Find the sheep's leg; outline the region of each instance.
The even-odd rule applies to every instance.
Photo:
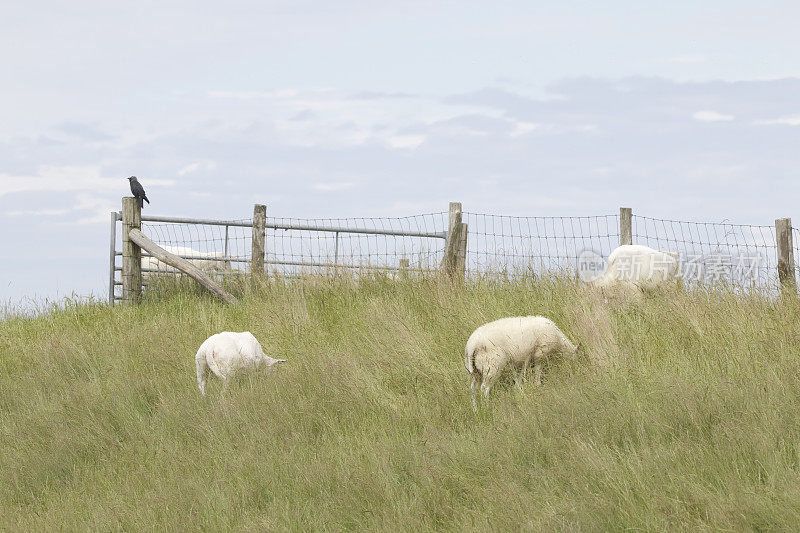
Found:
[[[481,388],[484,398],[488,397],[488,396],[493,385],[500,373],[493,368],[491,368],[484,373]]]
[[[196,370],[198,386],[203,396],[207,395],[206,394],[206,390],[207,378],[209,370],[208,366],[204,358],[202,359],[196,359]]]
[[[480,382],[479,378],[477,374],[472,374],[470,389],[471,399],[473,409],[476,413],[478,410],[477,397],[478,391],[480,387]]]
[[[520,390],[522,390],[523,383],[527,376],[530,366],[530,361],[529,359],[524,362],[521,372],[516,375],[514,379],[515,383],[515,387]]]
[[[536,387],[541,385],[542,369],[542,363],[541,361],[534,363],[534,377]]]

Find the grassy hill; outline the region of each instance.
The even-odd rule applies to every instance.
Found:
[[[605,303],[597,295],[566,281],[487,284],[458,289],[429,280],[333,281],[318,279],[290,285],[270,284],[243,294],[239,304],[228,308],[202,295],[182,294],[132,307],[75,304],[31,318],[9,318],[0,325],[0,529],[214,529],[527,530],[796,529],[800,519],[800,306],[797,301],[738,296],[721,291],[651,296],[627,304]],[[473,328],[500,316],[545,314],[588,350],[582,360],[549,365],[541,388],[500,386],[478,415],[471,411],[462,348]],[[207,399],[201,397],[195,383],[194,354],[204,338],[221,330],[252,331],[270,355],[291,360],[276,374],[243,376],[225,390],[213,379]]]

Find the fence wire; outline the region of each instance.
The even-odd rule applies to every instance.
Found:
[[[685,284],[726,283],[738,288],[773,288],[777,282],[777,246],[774,226],[733,224],[728,222],[712,223],[679,221],[634,215],[632,219],[632,229],[633,243],[646,245],[663,251],[678,252],[680,259],[680,271]]]
[[[467,260],[467,275],[474,277],[486,277],[501,273],[507,276],[530,273],[540,275],[547,272],[574,273],[581,253],[589,250],[606,257],[619,243],[619,215],[556,217],[523,217],[464,212],[463,219],[468,225]]]
[[[236,226],[225,226],[204,224],[166,223],[143,221],[141,230],[158,245],[170,252],[190,259],[206,270],[221,274],[247,271],[251,253],[252,231],[250,227]],[[175,269],[152,258],[142,257],[143,274],[147,274],[147,269],[154,270],[159,272],[176,273]],[[234,221],[252,225],[251,221],[246,218]]]
[[[800,254],[800,229],[792,228],[792,235],[793,247],[792,252],[793,258],[795,265],[795,278],[800,280],[800,267],[797,262],[800,257],[799,252]]]
[[[392,235],[391,232],[437,234],[446,230],[448,213],[439,212],[406,217],[376,218],[301,219],[293,218],[267,218],[265,253],[266,266],[269,271],[286,276],[299,275],[314,270],[336,268],[353,270],[394,270],[400,268],[402,259],[410,270],[436,270],[444,255],[445,241],[443,237],[426,237],[403,235]],[[269,226],[308,226],[326,228],[347,228],[374,231],[379,233],[363,233],[344,231],[316,231],[273,228]]]
[[[437,268],[444,255],[448,213],[440,212],[404,217],[380,218],[376,217],[311,219],[268,217],[265,239],[265,269],[269,274],[287,277],[296,277],[323,270],[336,269],[355,272],[382,270],[390,271],[402,268],[412,271],[431,271]],[[231,220],[242,225],[227,225],[142,221],[142,230],[151,240],[168,251],[190,260],[214,277],[249,273],[252,254],[252,219]],[[179,271],[145,254],[142,258],[142,269],[145,286],[166,276],[181,276]],[[283,229],[287,227],[312,227],[316,229]],[[429,234],[425,236],[391,234],[396,233]],[[118,284],[115,297],[119,298],[120,288]]]
[[[443,258],[449,213],[440,212],[404,217],[382,218],[325,218],[309,219],[268,217],[265,244],[265,269],[269,274],[292,277],[333,269],[350,271],[393,270],[403,267],[412,270],[431,271],[437,269]],[[575,275],[585,262],[586,253],[605,259],[620,244],[620,220],[618,215],[551,217],[506,216],[482,213],[463,212],[462,217],[468,228],[465,268],[468,279],[551,273]],[[743,289],[777,287],[777,246],[774,226],[679,221],[632,215],[632,242],[679,255],[680,271],[685,284],[724,282]],[[249,272],[252,250],[252,219],[227,221],[238,225],[224,225],[143,221],[143,232],[166,250],[190,259],[216,277]],[[145,284],[159,273],[179,275],[173,268],[148,257],[143,257],[142,264]],[[800,229],[793,229],[794,255],[800,258]],[[394,235],[393,232],[425,235]],[[298,225],[314,229],[295,229]]]

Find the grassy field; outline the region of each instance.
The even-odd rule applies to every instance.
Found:
[[[567,281],[489,284],[457,289],[434,281],[377,279],[361,282],[313,280],[292,285],[270,284],[244,294],[239,304],[228,308],[202,295],[179,295],[133,307],[75,304],[31,318],[7,318],[0,325],[0,530],[84,529],[405,530],[577,530],[670,529],[797,530],[800,518],[800,306],[796,301],[737,296],[723,291],[648,297],[629,303],[605,303],[596,295]],[[542,387],[501,385],[477,415],[470,409],[463,345],[474,327],[505,315],[546,314],[587,351],[579,361],[550,364]],[[204,338],[221,330],[252,331],[270,355],[291,360],[275,374],[242,376],[225,389],[212,380],[208,398],[201,398],[195,382],[194,354]]]

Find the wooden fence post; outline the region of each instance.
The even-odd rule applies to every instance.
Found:
[[[632,208],[620,207],[620,245],[632,245]]]
[[[457,275],[459,247],[461,239],[462,211],[462,206],[460,202],[451,202],[449,205],[449,220],[444,255],[440,268],[446,275],[452,279]]]
[[[779,279],[782,289],[796,290],[795,265],[794,266],[792,227],[790,218],[783,218],[775,220],[777,250],[778,268]]]
[[[468,223],[462,222],[459,229],[459,235],[456,265],[455,271],[459,280],[463,282],[466,276],[466,261],[467,247]]]
[[[399,269],[400,279],[404,279],[408,277],[408,271],[410,263],[408,258],[401,258],[399,261]]]
[[[252,235],[252,247],[251,274],[255,276],[264,274],[265,249],[266,215],[266,205],[254,204]]]
[[[130,303],[140,302],[142,290],[141,255],[141,248],[129,238],[130,229],[141,229],[141,209],[138,198],[133,197],[123,197],[122,202],[122,282],[123,291],[122,296],[124,301]]]

